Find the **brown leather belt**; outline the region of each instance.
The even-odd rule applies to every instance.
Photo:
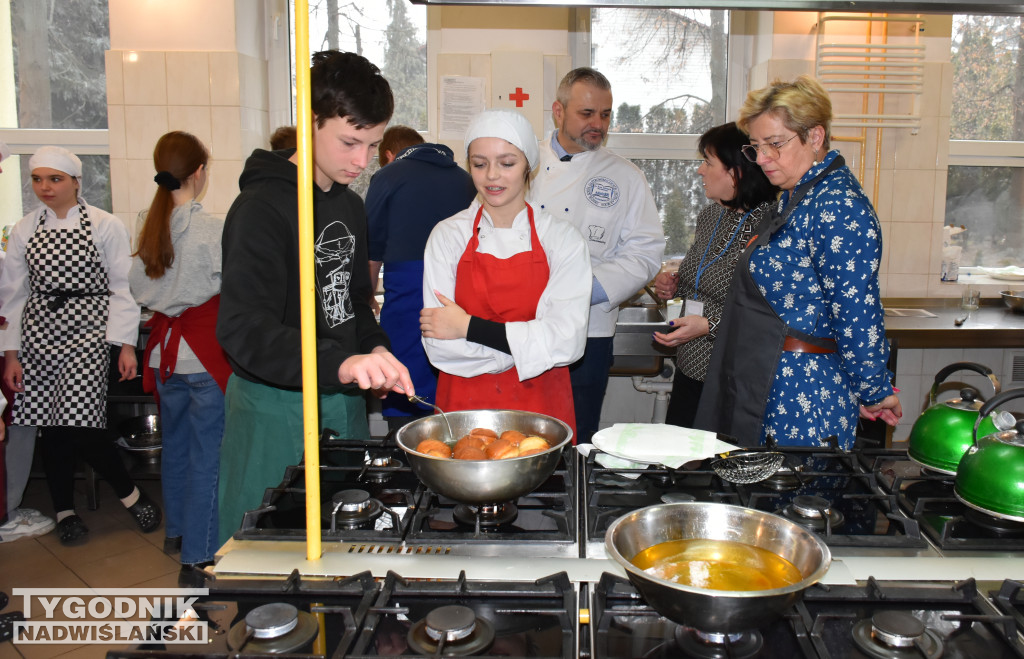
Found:
[[[832,347],[825,347],[806,342],[791,336],[786,336],[784,341],[783,350],[789,352],[826,354],[836,352],[836,343],[834,339],[828,339],[822,338],[821,340],[826,342]]]

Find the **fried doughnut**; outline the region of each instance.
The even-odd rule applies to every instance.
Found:
[[[488,457],[485,451],[481,448],[467,445],[456,449],[453,454],[454,459],[461,460],[487,460]]]
[[[450,447],[442,441],[435,439],[425,439],[418,444],[416,448],[417,452],[437,457],[449,458],[452,457],[452,451]]]
[[[515,430],[507,430],[502,432],[499,438],[508,441],[515,446],[518,446],[522,440],[526,437],[522,432]]]
[[[457,453],[461,447],[462,448],[472,447],[482,450],[486,447],[487,443],[481,436],[467,435],[457,441],[454,447],[454,452]]]
[[[498,434],[493,430],[484,428],[475,428],[470,431],[469,435],[479,437],[485,442],[485,446],[489,444],[498,438]]]
[[[536,448],[532,448],[534,449],[520,450],[519,457],[524,457],[532,455],[535,455],[546,452],[549,449]]]
[[[550,444],[544,438],[536,436],[529,436],[519,442],[520,455],[524,455],[528,451],[545,451],[551,448]]]
[[[486,451],[489,458],[493,460],[497,460],[518,457],[519,453],[518,448],[506,440],[498,439],[487,446]]]

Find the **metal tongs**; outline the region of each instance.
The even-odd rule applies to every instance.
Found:
[[[710,466],[716,474],[724,480],[737,484],[750,484],[759,482],[771,477],[779,470],[783,463],[785,456],[781,452],[763,451],[731,451],[719,455],[710,462]]]
[[[431,408],[441,415],[448,429],[450,439],[454,442],[454,434],[449,421],[444,411],[435,404],[431,403],[419,396],[414,394],[406,394],[407,398],[410,402],[420,404]],[[399,385],[396,387],[404,393],[404,389]]]

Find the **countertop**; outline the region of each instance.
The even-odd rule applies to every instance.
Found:
[[[917,299],[898,298],[882,300],[886,309],[925,309],[935,317],[895,317],[887,314],[885,318],[886,334],[899,348],[937,348],[960,347],[1005,348],[1024,347],[1024,314],[1015,313],[1007,309],[1000,298],[983,298],[979,309],[972,311],[962,325],[956,326],[953,321],[962,313],[959,307],[959,299]]]

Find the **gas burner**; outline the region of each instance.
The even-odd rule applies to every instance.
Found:
[[[518,516],[518,507],[512,503],[475,506],[460,504],[455,506],[452,513],[455,520],[464,525],[474,528],[479,524],[481,529],[491,529],[512,523]]]
[[[834,509],[831,502],[823,497],[812,495],[798,495],[793,498],[791,503],[784,507],[781,512],[783,516],[801,525],[816,531],[827,529],[837,529],[844,523],[844,517],[842,513]]]
[[[229,630],[227,642],[230,648],[238,653],[244,649],[247,653],[281,654],[298,651],[312,641],[318,633],[318,625],[314,616],[286,603],[272,603],[260,606],[250,611],[242,622],[236,624]]]
[[[857,646],[871,657],[882,659],[901,659],[905,657],[919,657],[923,659],[936,659],[942,656],[944,649],[942,640],[935,632],[927,628],[924,623],[912,614],[901,611],[880,611],[872,616],[870,620],[862,619],[853,626],[852,635]]]
[[[378,457],[370,456],[365,463],[365,472],[361,477],[362,481],[375,484],[382,484],[391,480],[395,471],[404,468],[406,465],[400,460],[394,457],[386,455],[379,455]]]
[[[1000,537],[1013,538],[1024,538],[1024,523],[1007,519],[1001,518],[986,514],[973,508],[968,507],[963,516],[969,521],[978,526],[987,530]]]
[[[329,502],[322,505],[322,519],[330,524],[330,531],[372,528],[372,524],[383,514],[384,507],[379,500],[371,498],[367,491],[356,489],[347,489],[336,492]]]
[[[732,634],[712,634],[681,626],[676,629],[674,636],[674,641],[685,657],[691,657],[703,659],[746,659],[757,656],[762,650],[764,643],[762,635],[756,631],[749,631]]]
[[[447,605],[431,610],[424,619],[413,625],[409,630],[407,638],[410,647],[421,654],[429,656],[469,656],[486,651],[494,641],[495,635],[494,628],[488,620],[477,617],[472,608],[459,605]]]
[[[677,492],[667,492],[660,497],[660,500],[664,503],[675,503],[696,501],[697,499],[695,495],[687,493]]]
[[[794,467],[784,462],[782,466],[772,475],[757,484],[773,491],[789,491],[798,489],[803,483],[800,472],[800,466]]]

